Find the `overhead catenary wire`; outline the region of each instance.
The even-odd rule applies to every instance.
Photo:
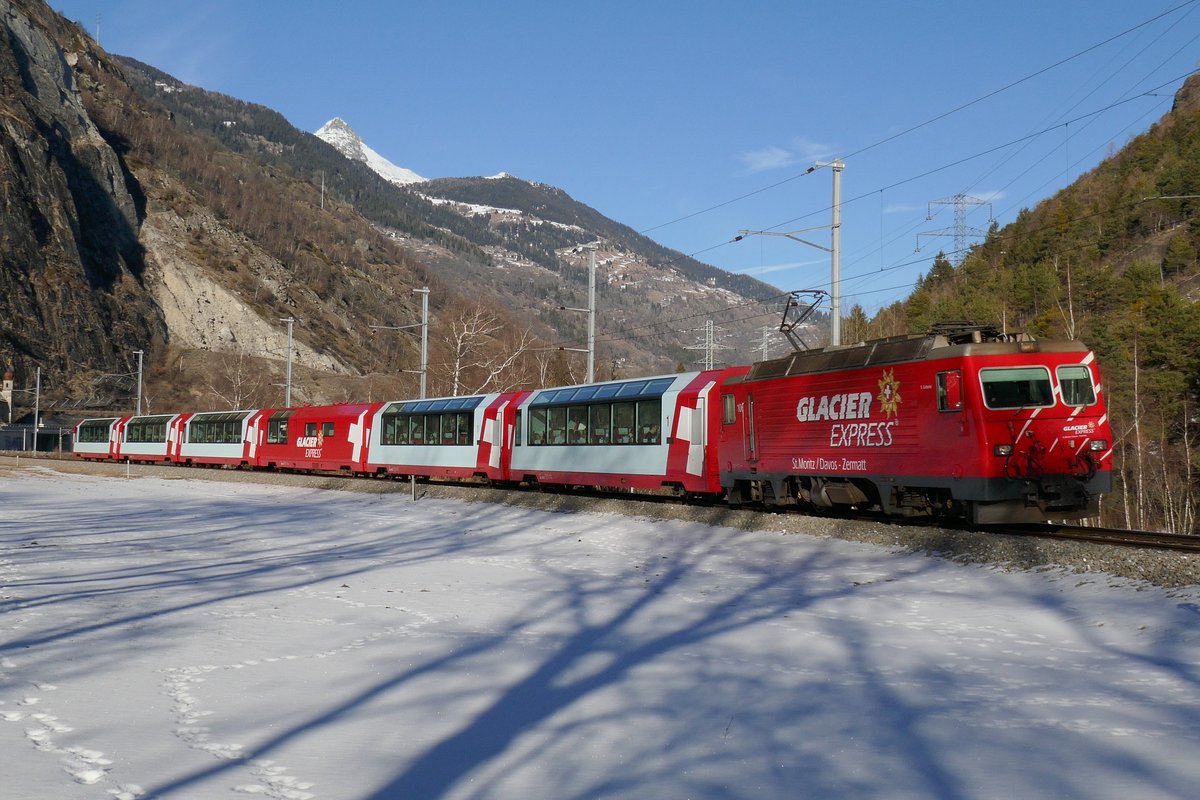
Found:
[[[937,173],[1043,135],[1075,122],[1095,116],[1113,108],[1132,102],[1145,96],[1156,96],[1152,92],[1198,73],[1200,70],[1193,70],[1176,77],[1137,95],[1114,102],[1104,107],[1087,112],[1072,119],[998,145],[992,146],[976,153],[924,171],[889,184],[854,196],[844,201],[843,205],[850,205],[881,192],[887,191]],[[830,207],[826,206],[813,211],[778,223],[764,230],[773,230],[792,225],[822,213],[828,212]],[[848,280],[858,276],[850,276],[842,280]]]
[[[1189,199],[1195,196],[1182,196],[1178,197],[1166,196],[1164,197],[1147,197],[1129,201],[1095,212],[1068,218],[1068,222],[1075,223],[1116,213],[1134,206],[1153,201],[1179,199]],[[881,289],[873,289],[845,293],[845,297],[855,297],[915,287],[921,282],[918,280]],[[1065,255],[1093,247],[1092,243],[1083,242],[1075,245],[1046,252],[1044,256],[1048,258]],[[938,255],[911,260],[889,266],[888,271],[935,261]],[[1023,229],[1022,234],[1037,233],[1061,226],[1060,222],[1049,225]],[[1200,212],[1189,214],[1185,219],[1195,219],[1200,216]],[[1134,251],[1127,251],[1116,257],[1122,258]],[[872,272],[862,275],[873,276],[878,273]],[[1003,245],[1005,235],[1001,235],[1000,241]],[[942,251],[939,255],[946,256],[951,255]],[[966,248],[967,253],[975,247]],[[1134,250],[1144,246],[1139,244]]]
[[[843,161],[870,151],[929,126],[1073,61],[1085,55],[1200,1],[1196,0],[1187,0],[1156,15],[1073,54],[975,98],[896,133],[840,156]],[[812,173],[817,167],[811,166],[802,172],[784,179],[707,207],[646,228],[639,231],[643,235],[699,216],[789,183]],[[699,252],[704,252],[723,245],[715,245]]]
[[[1139,94],[1120,100],[1065,121],[1001,144],[990,147],[976,153],[850,198],[844,204],[850,204],[963,163],[976,159],[1048,133],[1075,122],[1094,117],[1104,112],[1146,96],[1158,97],[1153,92],[1195,74],[1200,70],[1193,70],[1181,76],[1175,77]],[[919,264],[932,262],[936,256],[910,260],[868,272],[844,277],[843,282]],[[672,320],[665,320],[628,330],[632,332],[643,328],[658,329],[701,318],[721,312],[703,311]],[[665,266],[684,258],[693,258],[697,255],[737,242],[740,237],[732,237],[724,241],[663,262]],[[635,341],[648,338],[655,334],[646,334],[639,336],[628,336],[620,331],[598,338],[597,342]],[[765,230],[771,230],[793,224],[826,211],[827,207],[784,221]],[[883,289],[844,293],[847,298],[880,293]],[[892,290],[917,285],[913,283],[892,287]],[[815,283],[817,287],[828,285],[826,281]],[[769,313],[765,311],[746,319],[750,319]],[[786,295],[780,295],[771,299],[776,299]],[[1109,210],[1100,213],[1113,213]]]
[[[843,205],[850,205],[881,192],[888,191],[907,184],[1038,137],[1120,106],[1127,104],[1143,97],[1161,97],[1154,93],[1159,89],[1199,73],[1200,69],[1194,69],[1131,97],[1120,100],[1057,124],[985,149],[972,154],[876,188],[851,197],[843,201]],[[661,262],[666,266],[685,258],[689,258],[724,247],[739,241],[739,237],[734,236],[722,241]],[[766,227],[762,230],[773,230],[794,224],[829,211],[831,206],[824,206],[812,211]]]
[[[1199,0],[1188,0],[1123,31],[1063,59],[902,131],[850,152],[845,158],[865,153],[970,107],[1065,64],[1182,9],[1194,6]],[[852,203],[879,192],[882,205],[882,193],[919,179],[1038,137],[1061,128],[1068,129],[1071,124],[1097,116],[1103,112],[1146,96],[1159,97],[1156,91],[1180,79],[1174,78],[1153,88],[1087,113],[971,155],[851,198],[846,203]],[[812,166],[802,172],[758,189],[641,231],[647,233],[728,205],[788,183],[815,171],[816,167]],[[600,338],[600,342],[630,341],[650,337],[653,333],[634,335],[641,330],[652,331],[712,314],[711,310],[608,334]],[[661,262],[669,266],[684,258],[691,258],[727,246],[737,239],[728,239]],[[852,280],[931,261],[933,257],[912,260],[886,267],[881,264],[877,271],[848,276],[843,280]],[[780,223],[771,228],[779,228],[822,212],[818,210]],[[865,290],[848,296],[875,294],[886,290]],[[1193,70],[1181,77],[1185,78],[1197,72]],[[763,311],[753,316],[760,316],[769,312]]]

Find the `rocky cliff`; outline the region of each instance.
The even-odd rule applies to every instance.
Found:
[[[50,382],[86,379],[76,367],[87,364],[91,371],[127,372],[136,360],[130,351],[164,344],[168,328],[148,286],[147,264],[137,236],[145,197],[115,151],[122,143],[108,140],[85,110],[74,72],[79,59],[94,59],[88,40],[42,4],[25,0],[0,0],[0,195],[5,206],[0,225],[0,359],[14,364],[19,386],[37,362]],[[55,41],[75,42],[74,50],[64,50]]]

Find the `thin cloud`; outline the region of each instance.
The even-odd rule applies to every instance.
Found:
[[[835,148],[797,136],[785,146],[771,145],[738,154],[736,158],[741,162],[746,173],[751,174],[769,171],[803,164],[807,165],[817,161],[831,158]]]
[[[739,154],[737,158],[741,161],[746,171],[750,173],[755,173],[773,170],[793,165],[799,162],[797,156],[784,148],[775,145],[764,148]]]
[[[923,205],[898,203],[887,205],[883,210],[883,214],[912,213],[918,211],[926,211],[927,206]]]
[[[828,263],[828,259],[819,259],[811,261],[807,261],[793,262],[745,268],[734,270],[734,274],[757,275],[775,273],[808,266],[819,265]]]
[[[811,141],[797,136],[792,142],[792,146],[800,161],[804,162],[827,161],[832,159],[836,150],[835,146]]]

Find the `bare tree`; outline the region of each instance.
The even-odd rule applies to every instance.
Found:
[[[1069,260],[1065,268],[1067,303],[1065,309],[1064,307],[1061,298],[1056,299],[1057,306],[1064,323],[1067,338],[1074,340],[1076,337],[1076,323],[1073,302],[1073,296],[1072,281]],[[1055,265],[1056,271],[1058,266],[1058,259],[1056,255],[1055,260]]]
[[[494,314],[477,305],[459,312],[451,322],[450,333],[442,338],[448,349],[445,367],[451,395],[474,394],[493,389],[501,390],[526,382],[518,367],[537,339],[527,327],[516,336],[499,337],[505,329],[503,321]]]
[[[225,359],[221,369],[217,371],[207,383],[209,389],[218,400],[232,410],[241,409],[260,404],[265,388],[264,373],[248,360],[244,354],[239,353],[235,359]]]

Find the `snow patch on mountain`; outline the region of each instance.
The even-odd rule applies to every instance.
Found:
[[[427,179],[408,169],[396,165],[368,146],[346,122],[340,118],[335,117],[320,128],[315,135],[332,146],[349,159],[362,162],[386,180],[399,185],[423,182]]]

